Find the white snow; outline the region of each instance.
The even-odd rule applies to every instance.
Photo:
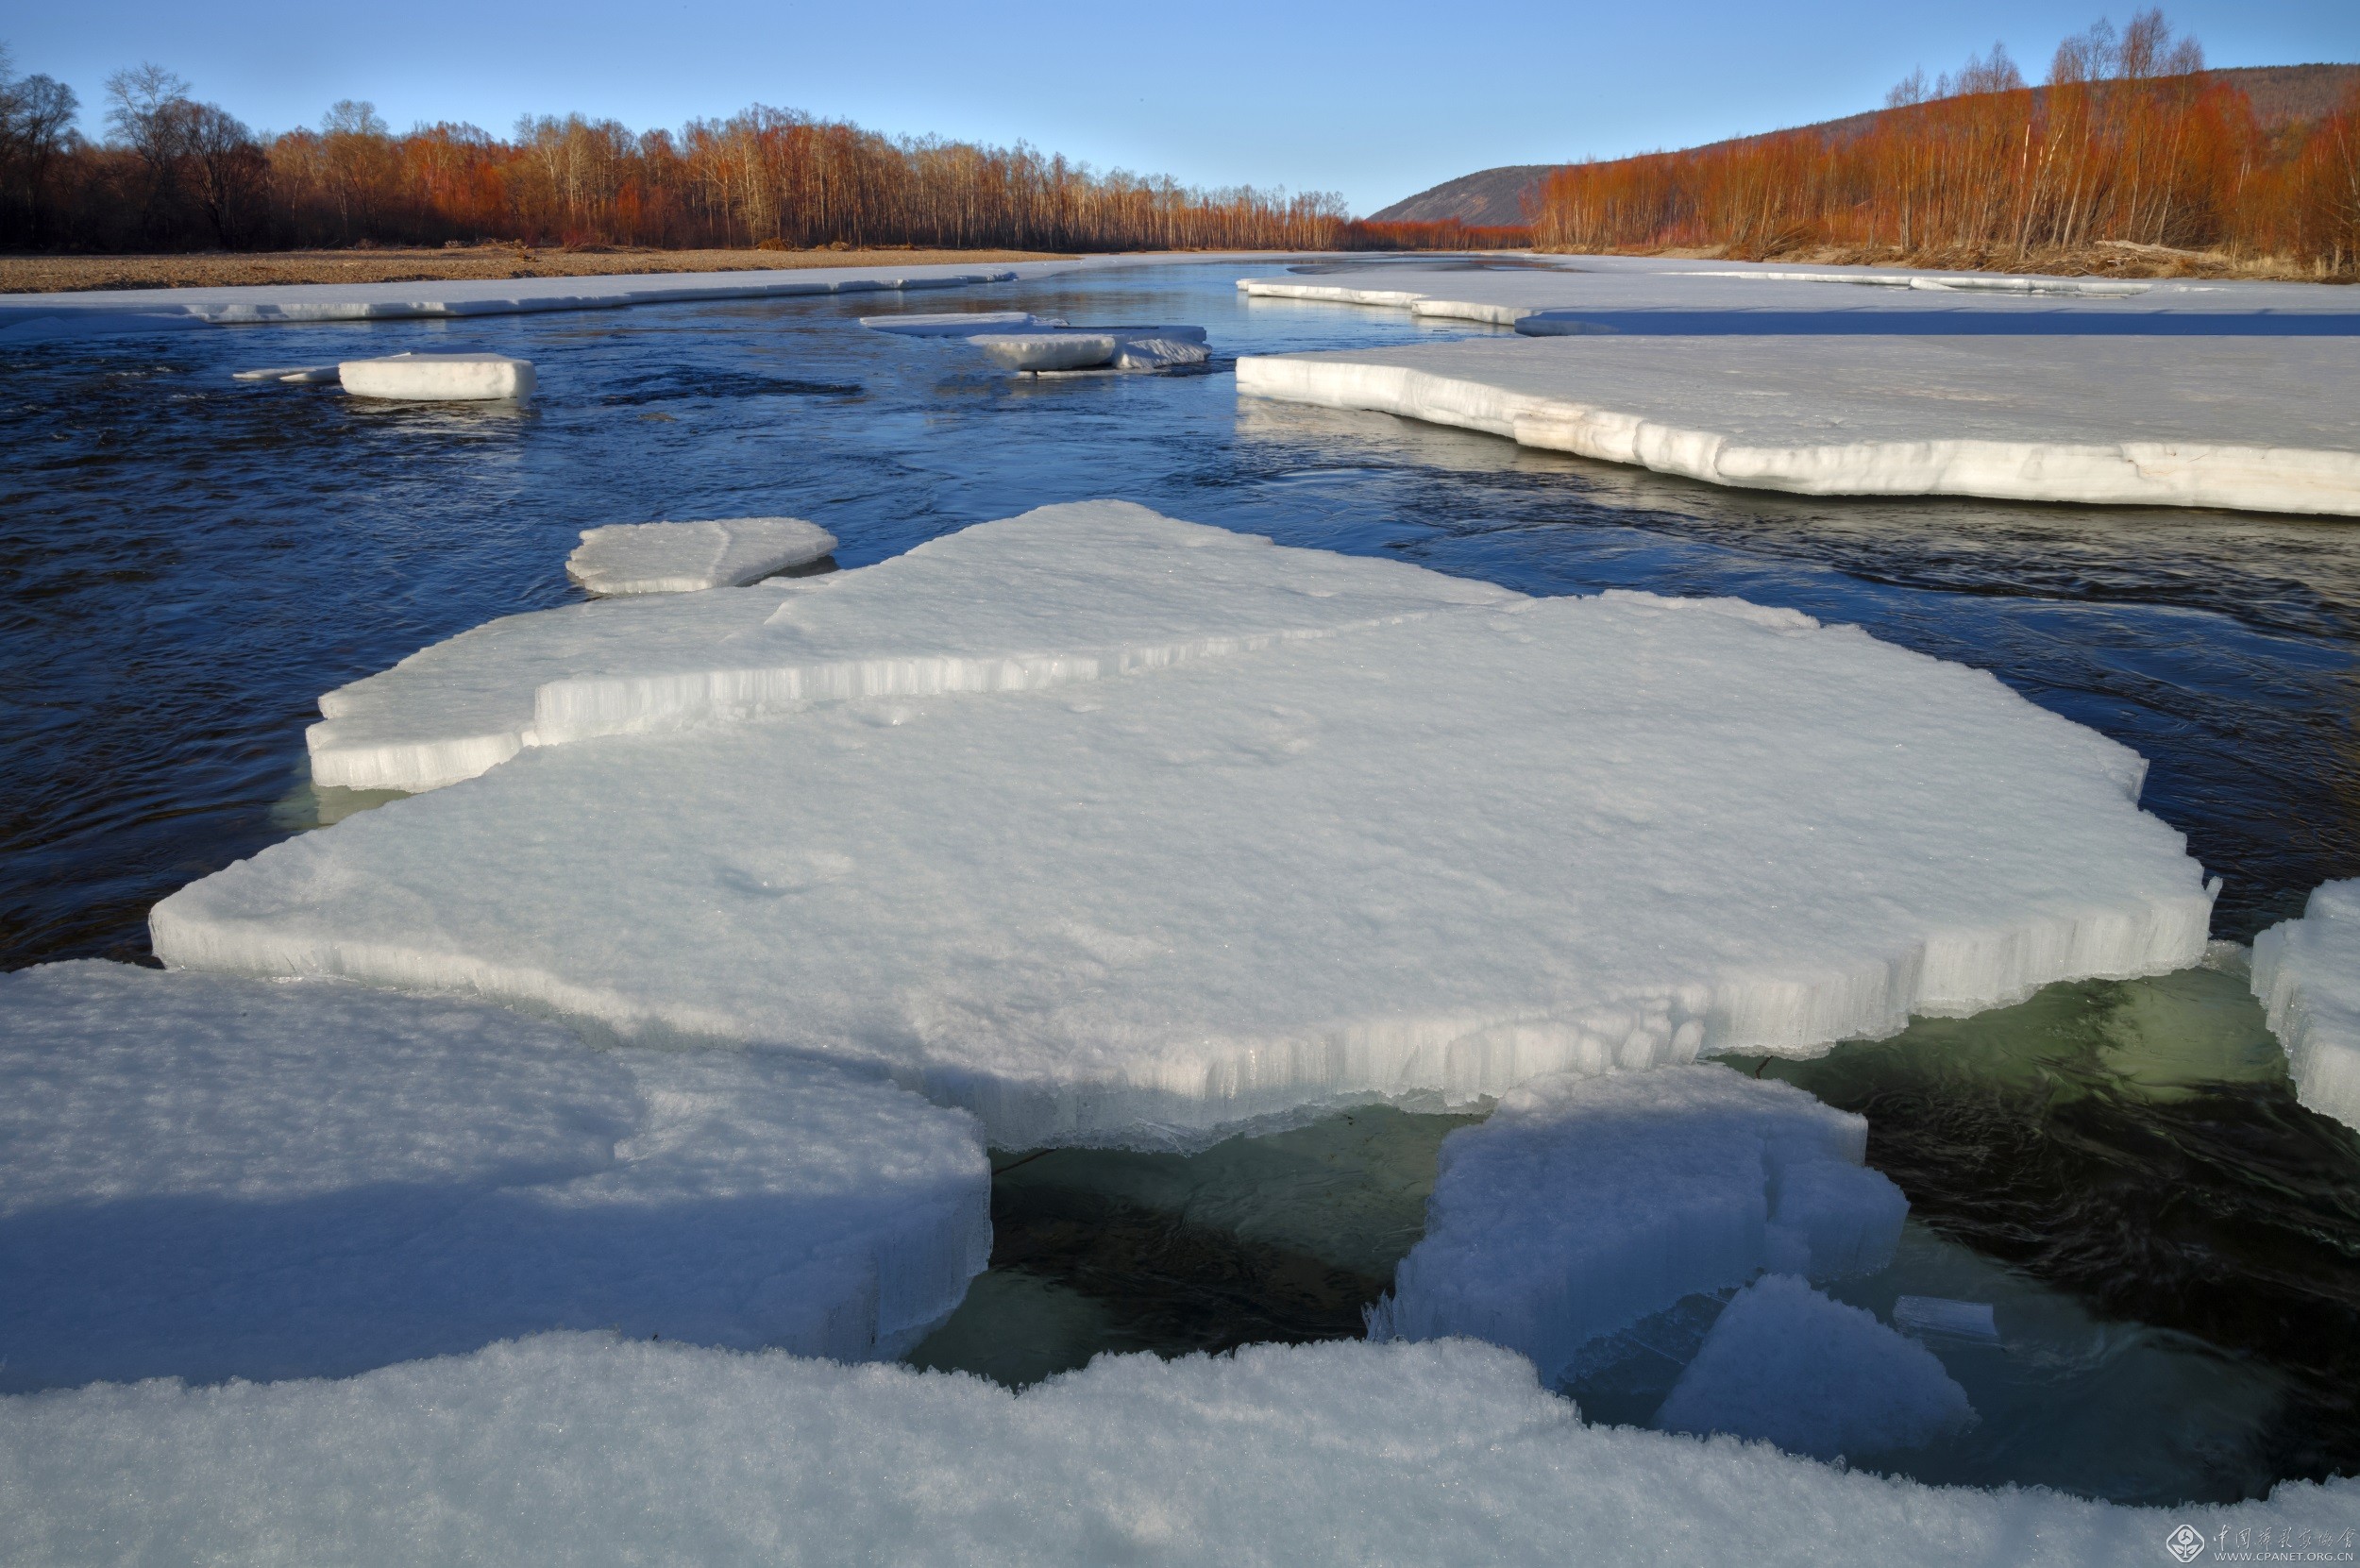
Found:
[[[869,329],[908,336],[962,337],[1037,327],[1053,328],[1065,326],[1063,319],[1037,317],[1026,312],[1006,311],[1003,312],[921,312],[861,317],[861,325]]]
[[[988,333],[972,335],[967,340],[994,362],[1007,369],[1020,371],[1063,370],[1091,367],[1106,363],[1116,353],[1119,342],[1111,335],[1083,331],[1029,333]]]
[[[820,1066],[740,1052],[592,1051],[561,1027],[473,1003],[401,996],[331,982],[265,983],[78,961],[0,975],[0,1390],[174,1374],[201,1379],[339,1374],[549,1328],[617,1326],[629,1334],[856,1357],[897,1355],[954,1308],[989,1251],[988,1169],[971,1119]]]
[[[2258,935],[2252,946],[2251,989],[2266,1008],[2268,1025],[2283,1044],[2301,1103],[2349,1126],[2360,1128],[2360,879],[2327,883],[2312,892],[2303,917],[2280,923]]]
[[[536,384],[532,362],[497,354],[432,354],[404,353],[382,358],[341,362],[338,376],[346,391],[355,396],[389,399],[434,401],[515,400],[531,396]]]
[[[749,583],[791,567],[816,562],[836,548],[836,537],[808,521],[784,517],[748,517],[728,519],[606,526],[582,531],[581,544],[567,559],[567,575],[590,593],[606,596],[686,593]]]
[[[348,1379],[192,1389],[158,1382],[0,1402],[0,1559],[48,1564],[223,1561],[261,1565],[560,1562],[680,1565],[891,1563],[1677,1564],[1733,1562],[1831,1568],[1905,1562],[2149,1568],[2180,1524],[2230,1543],[2285,1534],[2339,1552],[2360,1527],[2360,1482],[2283,1482],[2267,1500],[2146,1510],[2050,1492],[1937,1488],[1821,1464],[1762,1445],[1586,1425],[1512,1355],[1475,1343],[1254,1345],[1223,1358],[1111,1356],[1018,1395],[973,1377],[560,1334]]]
[[[1791,1452],[1824,1458],[1896,1454],[1957,1433],[1975,1419],[1966,1395],[1931,1353],[1861,1308],[1834,1302],[1792,1274],[1773,1273],[1745,1288],[1725,1308],[1655,1418],[1660,1429],[1767,1440]]]
[[[1493,1096],[1544,1073],[1667,1065],[1717,1050],[1813,1054],[1838,1039],[1896,1032],[1913,1012],[1973,1012],[2071,976],[2164,973],[2202,954],[2211,898],[2178,833],[2135,809],[2142,760],[1971,671],[1785,611],[1631,594],[1532,601],[1428,577],[1377,576],[1362,603],[1345,594],[1374,563],[1337,561],[1318,587],[1271,545],[1192,530],[1274,599],[1307,591],[1292,629],[1365,629],[1289,641],[1264,598],[1221,630],[1232,655],[1036,691],[1070,655],[925,657],[906,640],[865,699],[753,722],[536,749],[461,788],[401,801],[267,850],[159,903],[150,929],[166,963],[253,973],[320,973],[497,997],[633,1038],[741,1039],[857,1060],[983,1115],[996,1142],[1188,1142],[1223,1126],[1358,1096]],[[1212,647],[1185,543],[1153,574],[1062,543],[1064,566],[983,584],[957,561],[977,530],[911,554],[912,581],[937,570],[1039,649],[1111,643],[1074,620],[1088,603],[1134,638],[1160,601],[1170,646]],[[928,596],[846,593],[883,565],[782,595],[780,617],[834,669],[852,667],[834,627],[949,640]],[[578,712],[618,725],[652,683],[631,677],[539,699],[534,723]],[[810,685],[686,682],[718,715],[810,695]],[[1066,509],[1004,525],[1065,541]]]
[[[608,733],[777,712],[818,700],[1012,689],[1070,683],[1462,606],[1511,602],[1521,595],[1396,564],[1273,546],[1268,540],[1170,519],[1127,502],[1095,501],[1054,506],[941,537],[879,565],[820,578],[665,599],[579,606],[502,618],[421,651],[391,669],[325,695],[308,737],[315,783],[356,788],[426,790],[479,774],[525,750]]]
[[[1394,1292],[1371,1312],[1371,1338],[1425,1340],[1463,1334],[1515,1349],[1554,1378],[1593,1340],[1693,1295],[1741,1284],[1766,1269],[1824,1279],[1874,1272],[1891,1260],[1909,1205],[1890,1180],[1862,1165],[1867,1123],[1791,1086],[1703,1065],[1651,1072],[1542,1078],[1505,1096],[1488,1121],[1452,1133],[1443,1142],[1424,1235],[1398,1267]]]

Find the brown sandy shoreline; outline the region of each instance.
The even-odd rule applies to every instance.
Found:
[[[619,247],[573,250],[499,244],[459,249],[394,247],[354,250],[143,255],[0,255],[0,293],[83,292],[107,290],[329,283],[365,283],[603,276],[632,274],[989,263],[1072,259],[1070,254],[1007,250],[848,249],[787,250],[668,250]]]

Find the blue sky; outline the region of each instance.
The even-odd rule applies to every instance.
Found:
[[[76,88],[95,134],[105,76],[142,59],[166,65],[260,130],[312,124],[336,98],[371,99],[393,124],[457,118],[504,134],[520,113],[580,111],[642,127],[726,113],[755,101],[853,120],[881,130],[1033,144],[1108,167],[1167,173],[1190,182],[1335,190],[1362,213],[1444,178],[1493,164],[1611,156],[1823,119],[1872,107],[1915,65],[1934,76],[2001,39],[2036,80],[2057,42],[2102,14],[2097,4],[1743,3],[1739,0],[1448,4],[1196,1],[1155,5],[1054,0],[1021,7],[918,0],[894,5],[742,0],[581,0],[565,6],[427,0],[381,8],[272,0],[129,0],[126,3],[24,6],[0,25],[20,72],[47,72]],[[2360,5],[2352,0],[2206,1],[2166,8],[2218,65],[2360,59]]]

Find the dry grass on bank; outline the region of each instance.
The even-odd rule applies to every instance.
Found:
[[[1059,253],[1003,250],[858,249],[771,250],[741,249],[669,250],[637,247],[530,248],[501,244],[458,248],[392,248],[314,251],[150,255],[0,255],[0,293],[328,283],[364,283],[602,276],[629,274],[986,263],[1070,259]]]
[[[1781,249],[1766,254],[1732,246],[1634,247],[1612,252],[1685,260],[1768,261],[1782,265],[1907,267],[1911,269],[2067,277],[2353,283],[2360,278],[2351,268],[2338,274],[2324,263],[2282,257],[2241,258],[2216,251],[2191,250],[2117,241],[2100,241],[2088,247],[2031,249],[2020,257],[2007,250],[1937,249],[1905,252],[1897,247],[1822,246]]]

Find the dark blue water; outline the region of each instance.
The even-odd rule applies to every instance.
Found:
[[[664,517],[793,514],[835,531],[845,566],[876,561],[946,531],[1048,502],[1111,494],[1295,545],[1379,552],[1543,594],[1627,586],[1782,603],[1993,672],[2032,700],[2128,743],[2152,760],[2146,800],[2226,882],[2216,934],[2243,941],[2326,879],[2360,874],[2360,755],[2352,720],[2360,665],[2360,525],[2201,513],[1977,503],[1812,500],[1711,489],[1391,419],[1239,402],[1222,362],[1237,354],[1486,334],[1388,312],[1239,297],[1233,280],[1269,266],[1120,268],[975,293],[972,303],[1093,321],[1201,322],[1218,354],[1210,375],[1021,380],[989,373],[962,346],[862,331],[857,314],[902,308],[892,296],[692,305],[491,319],[219,329],[0,350],[0,966],[80,955],[145,957],[144,914],[160,896],[317,820],[301,738],[318,694],[493,616],[572,599],[561,564],[582,527]],[[1945,1233],[2078,1293],[2097,1309],[2183,1329],[2322,1391],[2286,1414],[2270,1466],[2284,1475],[2359,1468],[2360,1140],[2296,1106],[2283,1083],[2223,1085],[2176,1099],[1993,1090],[1944,1076],[1905,1047],[1846,1054],[1821,1088],[1876,1117],[1875,1157]],[[236,368],[465,347],[534,360],[542,392],[530,410],[369,406],[325,389],[233,382]]]

